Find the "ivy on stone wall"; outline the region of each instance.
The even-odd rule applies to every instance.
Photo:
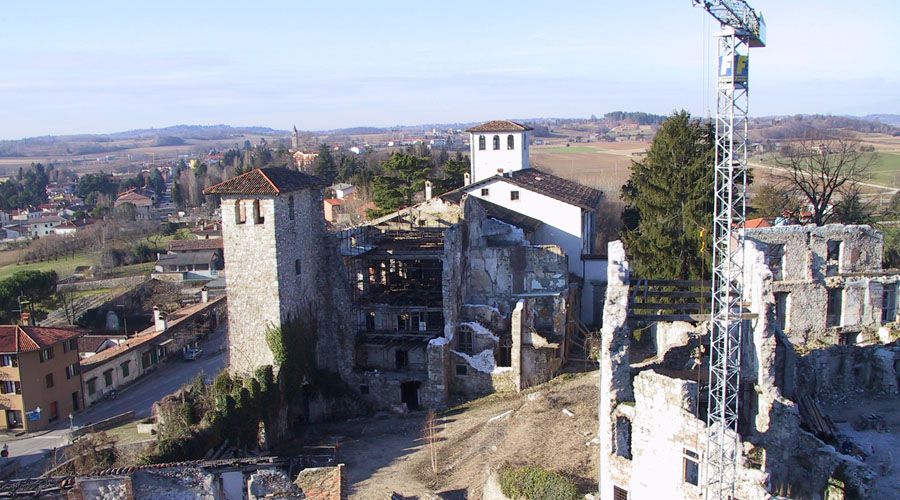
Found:
[[[314,323],[308,319],[299,315],[295,319],[285,322],[279,327],[269,327],[266,332],[267,343],[279,368],[279,374],[288,389],[288,394],[299,394],[297,390],[305,381],[309,381],[314,373],[316,366],[316,353],[317,329]]]

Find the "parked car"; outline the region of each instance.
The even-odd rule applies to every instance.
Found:
[[[183,357],[184,361],[192,361],[198,359],[202,353],[202,349],[190,348],[184,351]]]

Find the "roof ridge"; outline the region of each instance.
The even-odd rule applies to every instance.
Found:
[[[262,167],[256,169],[266,180],[279,195],[281,192],[279,189],[267,174],[264,172]]]

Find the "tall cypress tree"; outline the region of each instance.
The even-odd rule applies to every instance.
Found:
[[[632,175],[621,191],[627,206],[623,215],[625,226],[622,239],[633,261],[636,275],[647,278],[678,279],[710,279],[711,247],[715,146],[715,134],[711,123],[704,124],[683,110],[667,118],[661,125],[644,160],[640,162],[632,162]]]

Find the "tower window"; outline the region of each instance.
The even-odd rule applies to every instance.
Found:
[[[515,148],[514,143],[514,137],[511,133],[507,138],[507,148],[508,150],[512,150]]]
[[[265,220],[261,212],[260,204],[260,200],[253,200],[253,210],[254,224],[263,224]]]
[[[295,273],[296,275],[300,275],[301,273],[301,260],[299,259],[295,259]]]
[[[235,209],[236,223],[239,224],[245,224],[247,219],[246,214],[246,210],[244,202],[240,200],[237,200],[235,205]]]
[[[494,135],[493,138],[493,150],[499,150],[500,148],[500,140],[499,135]]]
[[[480,135],[478,141],[478,149],[481,150],[485,150],[486,148],[486,140],[484,135]]]
[[[519,191],[517,190],[513,190],[515,191],[510,191],[510,200],[514,201],[519,200]]]
[[[289,219],[294,221],[295,217],[295,206],[294,197],[291,195],[288,200],[289,210]]]

